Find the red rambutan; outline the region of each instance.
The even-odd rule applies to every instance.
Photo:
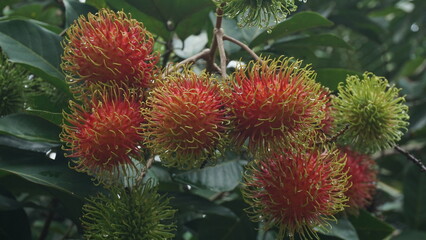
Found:
[[[259,154],[270,152],[283,147],[289,142],[294,140],[296,135],[305,135],[319,127],[324,118],[324,107],[327,100],[321,96],[321,86],[314,81],[315,73],[307,67],[301,67],[302,62],[289,58],[281,58],[274,60],[267,59],[259,62],[250,62],[245,69],[241,68],[236,70],[232,84],[233,90],[231,96],[231,108],[235,117],[235,130],[231,133],[235,146],[240,147],[248,140],[248,148],[251,153]]]
[[[118,175],[122,175],[128,167],[136,167],[131,159],[141,160],[143,138],[141,126],[144,120],[141,110],[143,106],[142,100],[142,94],[139,90],[121,88],[115,85],[98,87],[93,93],[91,99],[85,99],[82,104],[70,101],[70,107],[71,113],[64,113],[64,117],[65,121],[61,135],[61,139],[65,144],[64,149],[70,152],[67,157],[74,158],[73,161],[77,164],[72,168],[99,177],[103,175],[109,176]]]
[[[345,158],[340,156],[338,150],[325,150],[313,149],[300,146],[284,150],[280,153],[274,153],[264,159],[252,161],[248,164],[244,179],[242,192],[245,200],[251,207],[245,210],[250,214],[253,221],[262,221],[265,225],[266,230],[276,226],[279,231],[279,240],[288,235],[292,240],[297,233],[303,239],[319,238],[313,228],[317,227],[326,230],[329,220],[335,220],[333,215],[343,210],[347,199],[344,193],[348,187],[348,178],[344,170]]]
[[[348,210],[353,213],[357,213],[359,209],[367,207],[371,201],[376,190],[377,170],[377,165],[375,161],[368,155],[358,153],[348,148],[342,148],[341,151],[341,155],[346,155],[347,161],[345,166],[344,171],[348,172],[348,176],[350,176],[349,182],[351,183],[351,186],[345,194],[349,199],[348,206],[349,206]]]
[[[199,76],[190,70],[186,69],[181,73],[167,76],[165,80],[159,81],[153,90],[147,100],[147,107],[145,113],[145,117],[147,121],[146,128],[147,146],[155,151],[161,158],[163,163],[167,166],[172,166],[183,169],[198,168],[204,161],[209,159],[214,160],[217,151],[222,149],[224,141],[230,120],[228,114],[229,110],[225,107],[226,99],[223,95],[221,87],[205,74]]]
[[[83,15],[71,26],[67,32],[67,36],[63,42],[64,48],[64,54],[62,57],[62,68],[66,73],[70,83],[84,83],[90,85],[94,83],[99,83],[114,82],[120,86],[124,84],[130,87],[137,87],[146,88],[152,79],[156,71],[156,64],[159,59],[159,54],[152,54],[154,41],[151,33],[144,28],[143,24],[121,12],[116,13],[110,10],[102,9],[95,15],[89,13],[87,20]]]

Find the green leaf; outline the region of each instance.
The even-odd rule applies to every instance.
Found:
[[[403,191],[404,195],[404,205],[403,203],[404,212],[407,222],[411,228],[426,231],[426,175],[417,168],[417,166],[412,165],[414,166],[410,166],[404,177],[403,184],[404,182],[404,187]]]
[[[344,240],[359,240],[358,234],[357,234],[356,230],[349,220],[345,218],[341,218],[336,221],[338,222],[332,221],[330,221],[331,227],[329,231],[319,231],[324,235],[337,237]]]
[[[235,160],[237,161],[230,161],[219,164],[215,166],[205,168],[186,172],[178,174],[174,178],[175,180],[184,183],[189,184],[196,187],[207,189],[220,192],[233,190],[241,181],[242,177],[243,167],[244,161]]]
[[[375,217],[365,210],[361,210],[358,216],[350,216],[349,219],[352,224],[355,228],[360,239],[365,240],[372,240],[383,239],[387,237],[393,233],[394,229],[392,226]]]
[[[61,128],[54,124],[40,117],[28,114],[20,113],[8,115],[0,119],[0,134],[12,135],[20,138],[32,141],[36,141],[56,143],[60,142],[59,137],[60,131],[61,133]]]
[[[203,218],[209,215],[215,215],[233,219],[236,219],[237,217],[230,209],[207,200],[203,198],[196,195],[180,193],[172,193],[171,195],[173,197],[170,202],[171,205],[179,210],[177,217],[180,222],[185,223],[197,219]]]
[[[62,91],[71,94],[69,90],[68,86],[64,80],[64,76],[60,68],[60,56],[62,53],[62,49],[60,44],[61,38],[56,34],[30,21],[17,20],[0,21],[0,46],[7,55],[10,61],[23,64],[27,66],[37,75],[43,78]]]
[[[105,1],[109,4],[108,5],[117,10],[122,10],[127,13],[131,14],[132,18],[136,19],[144,24],[145,27],[152,33],[162,37],[166,40],[170,39],[171,35],[169,31],[168,31],[166,27],[166,23],[164,23],[161,21],[139,10],[135,7],[125,1],[107,0]]]
[[[65,7],[65,11],[66,25],[64,26],[68,27],[81,15],[82,15],[86,16],[89,12],[93,13],[97,13],[97,9],[89,5],[79,2],[81,1],[73,0],[64,0],[63,2]]]
[[[56,125],[60,126],[62,123],[63,116],[62,113],[55,113],[47,111],[41,110],[31,109],[27,109],[26,112],[27,113],[37,116],[38,116]]]
[[[337,36],[332,34],[318,34],[320,35],[315,35],[311,36],[298,38],[294,39],[288,41],[280,42],[271,46],[271,48],[276,49],[285,49],[293,47],[309,47],[326,46],[330,47],[341,48],[352,49],[352,47],[344,41],[344,40]]]
[[[4,135],[0,135],[0,146],[9,147],[18,149],[23,150],[36,152],[41,153],[46,153],[53,148],[58,148],[62,145],[58,143],[57,143],[35,142],[26,140],[12,136]]]
[[[143,22],[147,27],[147,29],[161,36],[167,40],[171,37],[170,32],[176,31],[180,38],[184,39],[192,34],[197,34],[204,26],[208,21],[207,12],[214,10],[215,5],[214,5],[211,0],[182,0],[178,1],[162,0],[129,0],[123,1],[107,0],[108,4],[117,9],[125,9],[125,11],[130,11],[135,18]],[[134,12],[138,13],[138,16],[134,15]]]
[[[422,231],[406,230],[405,230],[400,233],[400,234],[395,237],[392,238],[392,240],[415,240],[426,239],[426,232]]]
[[[0,239],[5,240],[25,240],[32,239],[30,225],[27,215],[23,209],[19,208],[14,210],[8,211],[0,211]]]
[[[265,31],[258,36],[251,42],[250,46],[253,47],[261,44],[273,39],[278,39],[291,34],[302,31],[314,28],[323,27],[329,27],[333,25],[333,23],[319,14],[314,12],[304,11],[306,12],[301,12],[294,15],[281,23],[276,25],[273,29],[271,33]]]
[[[63,152],[57,151],[55,160],[50,159],[44,154],[36,154],[33,152],[15,151],[9,148],[0,148],[0,170],[2,170],[19,176],[31,182],[62,191],[81,199],[94,193],[98,190],[93,184],[89,176],[75,171],[69,168],[68,164],[68,160],[63,157]]]
[[[355,71],[346,69],[334,68],[322,68],[320,69],[316,69],[317,75],[317,81],[326,87],[333,91],[338,89],[337,88],[337,87],[340,82],[345,82],[348,75],[356,75],[361,76],[363,75],[359,72]]]

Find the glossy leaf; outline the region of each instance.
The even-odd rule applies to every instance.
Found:
[[[68,87],[64,80],[64,76],[60,68],[60,56],[62,53],[62,49],[60,45],[61,38],[56,34],[30,21],[17,20],[0,21],[0,46],[12,62],[21,63],[29,67],[34,73],[47,80],[53,85],[62,91],[69,93]]]
[[[285,41],[272,45],[271,48],[276,49],[284,49],[294,47],[309,47],[326,46],[340,48],[352,49],[352,47],[342,39],[336,36],[337,35],[327,34],[318,34],[320,35],[315,35],[306,37],[302,37],[286,41]]]
[[[329,222],[331,225],[329,231],[320,231],[323,235],[335,237],[345,240],[360,240],[356,231],[356,230],[352,224],[348,219],[344,218],[340,218],[336,221],[338,222],[333,221]]]
[[[426,231],[420,231],[410,230],[406,230],[404,231],[403,231],[398,235],[397,236],[392,238],[392,240],[415,240],[426,239]]]
[[[173,197],[170,202],[171,206],[179,210],[177,217],[180,222],[183,223],[202,218],[206,217],[208,215],[215,215],[233,219],[236,219],[237,217],[230,209],[212,202],[208,200],[195,195],[190,194],[178,193],[169,194]]]
[[[97,13],[97,9],[89,5],[79,2],[81,1],[73,0],[64,0],[63,2],[65,7],[66,25],[66,27],[69,27],[80,15],[86,16],[89,12],[93,13]]]
[[[196,187],[209,189],[213,191],[216,191],[220,192],[225,191],[230,191],[234,189],[241,182],[243,167],[244,162],[236,160],[238,161],[231,161],[222,163],[215,166],[210,167],[206,167],[202,169],[190,171],[178,174],[173,178],[177,181],[184,183],[189,184]]]
[[[352,224],[355,228],[360,239],[365,240],[371,240],[384,239],[390,235],[394,232],[394,228],[390,225],[375,217],[365,210],[361,210],[358,216],[350,216],[349,219]]]
[[[0,146],[9,147],[17,149],[36,152],[41,153],[46,153],[50,150],[54,148],[60,148],[61,144],[57,143],[37,142],[26,140],[12,136],[6,135],[0,135]]]
[[[36,141],[56,143],[60,142],[59,137],[61,130],[58,126],[44,119],[37,116],[32,115],[23,113],[14,114],[8,115],[0,119],[0,134],[12,135],[13,136],[32,141]]]
[[[29,152],[17,151],[12,150],[9,148],[0,148],[0,170],[2,170],[19,176],[31,182],[55,189],[60,190],[78,198],[83,198],[96,192],[97,188],[93,184],[89,176],[75,171],[69,168],[68,164],[68,160],[60,156],[61,152],[57,152],[55,160],[50,159],[44,154],[37,154]]]
[[[323,85],[331,90],[337,90],[337,87],[340,82],[345,82],[348,75],[356,75],[361,76],[362,74],[356,71],[346,69],[334,68],[323,68],[319,69],[316,69],[317,75],[317,76],[316,80]]]
[[[23,209],[19,207],[19,209],[8,211],[0,211],[0,239],[5,240],[25,240],[32,239],[30,225],[27,215]]]
[[[38,116],[56,125],[60,126],[62,123],[63,116],[62,113],[55,113],[47,111],[32,109],[27,109],[26,112],[27,113],[37,116]]]
[[[301,12],[294,15],[281,23],[277,24],[273,29],[271,33],[265,31],[255,38],[250,44],[251,48],[272,39],[278,39],[291,34],[302,31],[314,28],[323,27],[329,27],[333,25],[331,21],[323,17],[319,13],[304,11],[306,12]]]
[[[426,231],[426,175],[417,168],[418,167],[413,165],[409,168],[404,177],[404,191],[403,189],[404,197],[404,214],[407,220],[407,222],[412,229],[422,230]]]

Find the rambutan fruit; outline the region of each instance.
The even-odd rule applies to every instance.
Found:
[[[63,42],[64,50],[61,67],[67,75],[67,78],[74,86],[84,84],[89,85],[99,83],[109,83],[114,82],[121,87],[124,84],[130,87],[145,88],[150,85],[156,71],[156,64],[159,59],[159,55],[151,52],[153,52],[154,41],[151,33],[144,28],[143,24],[121,12],[114,13],[112,10],[102,9],[95,15],[89,13],[87,17],[82,16],[71,25],[67,32],[67,36]]]
[[[250,206],[247,211],[253,221],[260,221],[264,223],[265,231],[273,227],[278,227],[278,239],[282,239],[287,235],[293,240],[296,234],[303,239],[319,238],[314,228],[327,230],[330,221],[336,219],[333,215],[343,210],[348,199],[344,194],[348,187],[348,177],[344,170],[345,158],[340,156],[338,150],[327,150],[295,146],[270,155],[266,158],[254,160],[248,164],[244,179],[242,191],[244,199]]]
[[[238,21],[240,26],[255,26],[264,27],[269,25],[271,20],[273,20],[277,23],[285,19],[289,13],[296,11],[297,7],[294,2],[294,0],[222,0],[217,2],[223,7],[224,14],[229,17],[232,18],[238,17]]]
[[[376,190],[377,172],[377,165],[375,161],[368,155],[358,153],[346,147],[341,149],[341,154],[342,156],[346,155],[347,160],[344,169],[345,173],[346,171],[350,177],[349,181],[351,185],[345,195],[349,198],[347,210],[351,213],[357,213],[359,209],[366,208],[371,201]]]
[[[7,57],[4,54],[0,48],[0,117],[6,115],[18,112],[24,109],[25,97],[25,92],[24,83],[27,77],[28,73],[20,66],[8,61]]]
[[[339,139],[341,140],[344,145],[351,145],[354,150],[366,153],[371,153],[395,146],[396,142],[400,140],[409,123],[408,107],[404,103],[406,98],[398,96],[400,90],[394,86],[389,84],[385,78],[376,76],[374,74],[366,72],[361,80],[358,76],[348,76],[346,80],[346,84],[341,83],[338,88],[339,92],[338,97],[334,98],[333,103],[333,117],[336,130],[347,128]]]
[[[151,180],[144,184],[125,188],[122,186],[112,186],[108,194],[100,193],[97,195],[89,198],[87,203],[83,207],[82,225],[83,225],[85,239],[89,239],[102,240],[106,239],[129,240],[165,240],[173,238],[176,227],[173,218],[176,211],[169,206],[169,199],[157,193],[157,188],[152,184]]]
[[[248,151],[255,154],[262,154],[279,149],[291,142],[297,140],[296,135],[306,135],[320,128],[325,115],[326,98],[322,96],[321,85],[314,81],[315,74],[308,66],[302,67],[302,62],[291,58],[281,58],[274,60],[267,59],[262,61],[250,62],[245,69],[241,68],[237,69],[231,82],[232,90],[230,104],[234,119],[235,127],[231,134],[232,141],[238,149],[248,140]]]
[[[199,168],[201,164],[207,160],[214,160],[219,151],[223,148],[230,120],[229,111],[226,107],[226,99],[220,86],[215,81],[206,74],[199,75],[186,68],[183,72],[166,76],[164,80],[159,80],[147,99],[147,107],[144,113],[147,122],[146,126],[147,146],[160,156],[163,164],[167,166],[172,166],[182,169]]]
[[[61,134],[61,139],[65,144],[64,149],[71,152],[66,156],[72,158],[76,165],[72,167],[78,171],[85,172],[100,179],[104,176],[109,177],[122,175],[130,167],[136,167],[131,159],[142,160],[143,143],[142,126],[144,119],[141,112],[141,108],[143,107],[142,94],[139,90],[118,87],[116,84],[112,86],[98,86],[93,92],[90,98],[86,99],[81,103],[70,101],[70,113],[64,112],[64,119],[63,130]]]

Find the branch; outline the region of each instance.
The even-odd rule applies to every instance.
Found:
[[[172,72],[187,64],[193,63],[200,59],[206,59],[210,54],[210,49],[204,49],[204,50],[184,60],[180,62],[174,66],[167,70],[166,69],[165,75],[167,75]]]
[[[426,167],[422,162],[422,161],[418,159],[414,156],[400,147],[400,146],[397,145],[393,148],[395,148],[395,150],[402,154],[406,156],[407,159],[411,161],[419,167],[421,172],[426,172]]]
[[[137,179],[137,182],[141,182],[145,176],[148,170],[152,165],[154,161],[154,156],[152,156],[152,157],[148,159],[145,167]]]
[[[212,43],[210,49],[211,50],[207,60],[207,71],[209,72],[213,72],[214,66],[214,64],[215,54],[218,47],[217,34],[216,34],[218,29],[221,29],[223,18],[223,9],[222,9],[226,4],[227,3],[222,3],[216,10],[216,15],[217,15],[215,27],[213,36]]]
[[[49,207],[50,209],[47,216],[42,230],[38,239],[41,240],[45,240],[48,235],[51,223],[53,220],[55,214],[55,210],[57,206],[58,202],[59,201],[55,198],[50,202]]]
[[[223,79],[225,79],[227,77],[226,70],[226,55],[224,47],[223,39],[224,35],[222,27],[218,29],[215,29],[215,32],[217,43],[218,48],[220,56],[220,70]]]
[[[256,61],[261,61],[262,59],[248,46],[242,42],[236,39],[226,35],[223,35],[223,40],[226,40],[231,42],[239,46],[249,53]]]
[[[348,124],[349,125],[344,125],[346,126],[334,135],[330,137],[328,137],[322,142],[318,142],[315,144],[319,145],[327,143],[330,143],[336,141],[338,137],[340,137],[342,135],[349,129],[350,125]]]

